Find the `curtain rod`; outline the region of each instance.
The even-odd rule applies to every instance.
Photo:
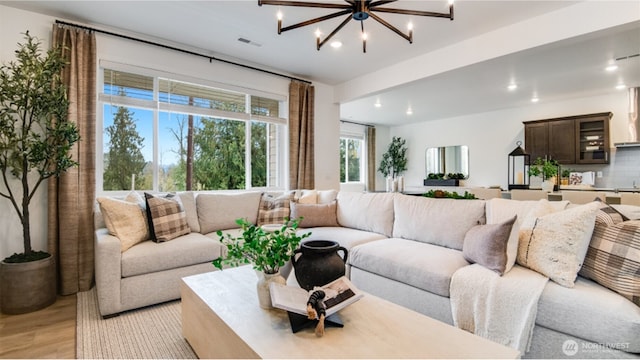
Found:
[[[361,123],[345,120],[340,120],[340,122],[352,124],[357,125],[368,127],[374,127],[375,129],[375,126],[373,125]]]
[[[310,84],[313,82],[302,79],[279,73],[243,64],[227,60],[222,59],[188,50],[183,49],[159,43],[133,37],[108,31],[98,29],[82,25],[75,24],[59,20],[55,20],[56,24],[75,27],[81,29],[95,32],[139,42],[179,52],[208,59],[210,63],[214,60],[220,62],[248,69],[265,73],[298,81]]]

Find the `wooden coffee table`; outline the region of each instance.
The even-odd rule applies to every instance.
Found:
[[[518,351],[482,338],[369,294],[339,313],[345,328],[327,328],[323,337],[316,337],[313,328],[304,329],[296,333],[292,333],[287,313],[280,309],[268,310],[261,309],[258,304],[256,288],[257,276],[250,266],[235,268],[196,275],[183,278],[181,286],[183,335],[200,358],[518,358]]]

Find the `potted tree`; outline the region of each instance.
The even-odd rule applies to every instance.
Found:
[[[69,103],[61,77],[61,71],[65,65],[61,47],[52,48],[44,54],[41,49],[41,42],[26,31],[25,42],[15,51],[16,60],[0,66],[0,170],[4,187],[0,188],[0,197],[7,199],[19,217],[23,231],[23,252],[14,254],[4,259],[0,264],[0,308],[4,313],[15,314],[33,311],[50,305],[56,298],[56,272],[54,258],[46,251],[35,251],[32,247],[30,205],[34,195],[46,179],[56,177],[77,164],[70,155],[71,147],[80,139],[76,125],[67,121],[67,112]],[[14,241],[5,237],[3,241]]]
[[[407,170],[407,162],[406,153],[407,149],[405,145],[407,141],[399,137],[393,137],[392,140],[382,158],[378,171],[384,175],[387,180],[387,191],[403,190],[404,184],[404,180],[400,175]]]
[[[542,176],[542,189],[548,192],[552,192],[556,187],[556,178],[558,174],[559,169],[559,165],[556,160],[548,160],[538,157],[528,169],[528,176]]]

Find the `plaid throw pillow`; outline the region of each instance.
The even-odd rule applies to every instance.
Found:
[[[284,224],[284,219],[290,217],[290,202],[293,197],[294,193],[286,193],[277,197],[269,194],[263,194],[260,202],[257,221],[257,225],[260,226],[267,224]]]
[[[581,276],[589,278],[629,299],[640,307],[640,220],[621,221],[625,217],[616,212],[612,213],[609,209],[615,210],[609,206],[598,211],[595,227],[585,260],[580,271]]]
[[[152,240],[156,242],[162,242],[171,240],[183,235],[190,233],[190,229],[184,209],[179,197],[172,194],[168,194],[164,197],[145,193],[147,208],[147,214],[151,236]]]

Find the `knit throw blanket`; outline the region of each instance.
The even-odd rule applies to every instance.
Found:
[[[475,334],[501,344],[517,349],[523,355],[528,351],[535,323],[538,300],[547,282],[548,278],[536,272],[517,265],[501,277],[496,273],[477,264],[473,264],[459,269],[453,274],[450,286],[450,296],[454,325]]]

